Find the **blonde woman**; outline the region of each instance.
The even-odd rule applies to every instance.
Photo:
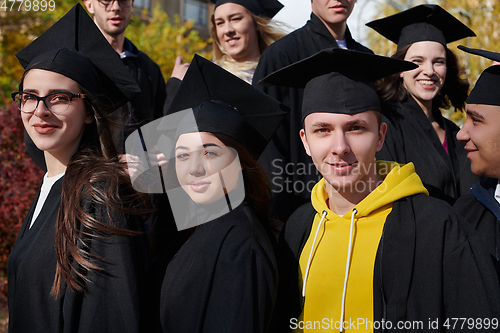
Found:
[[[252,84],[253,75],[261,54],[272,43],[285,35],[271,19],[283,8],[282,4],[276,0],[267,1],[251,0],[212,0],[215,4],[214,12],[211,18],[212,23],[211,34],[214,45],[214,62],[235,75]]]

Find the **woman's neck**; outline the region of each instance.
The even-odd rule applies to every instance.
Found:
[[[434,117],[432,111],[432,100],[421,100],[417,98],[414,98],[417,103],[420,107],[424,113],[431,122],[434,121]]]
[[[432,125],[441,142],[441,144],[443,144],[445,139],[445,131],[441,124],[437,121],[434,115],[432,107],[432,100],[428,101],[422,101],[418,99],[414,98],[424,113],[427,117],[429,121]]]
[[[240,55],[242,56],[234,58],[232,56],[231,59],[237,63],[250,62],[258,62],[260,58],[261,54],[257,44],[256,46],[250,49],[248,53]]]
[[[48,152],[44,152],[44,155],[47,168],[47,176],[49,177],[53,177],[60,174],[65,172],[70,159],[68,158],[61,158],[54,155]]]

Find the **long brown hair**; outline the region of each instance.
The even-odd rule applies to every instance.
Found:
[[[133,215],[141,215],[149,211],[149,197],[145,194],[140,194],[134,191],[124,163],[119,161],[113,140],[112,129],[113,125],[106,116],[110,111],[101,106],[94,100],[87,101],[87,109],[91,110],[96,120],[86,127],[80,146],[67,167],[63,183],[60,207],[56,224],[55,249],[57,260],[57,267],[52,292],[54,297],[58,297],[63,279],[71,290],[75,292],[83,292],[85,283],[91,282],[86,276],[88,272],[101,270],[98,262],[103,259],[91,253],[91,243],[93,239],[107,237],[114,235],[132,236],[140,234],[142,228],[138,225],[117,225],[117,214],[124,214],[126,219]],[[103,208],[100,213],[91,211],[95,208],[93,204]],[[91,207],[82,206],[85,202],[90,203]],[[82,89],[89,97],[89,93]]]
[[[261,167],[249,151],[235,139],[226,135],[217,133],[210,133],[227,146],[236,150],[242,167],[242,171],[245,189],[245,196],[246,200],[255,211],[262,222],[267,223],[267,226],[276,236],[281,226],[281,223],[273,218],[271,209],[272,205],[272,193],[269,181]]]
[[[464,69],[460,65],[457,57],[451,50],[445,47],[446,53],[446,62],[447,70],[445,82],[442,88],[433,100],[432,104],[433,108],[446,109],[452,106],[459,112],[465,108],[465,101],[468,95],[469,87],[468,80],[460,77],[465,73]],[[404,102],[408,97],[408,93],[399,74],[401,73],[397,73],[376,82],[375,88],[381,98],[390,102]],[[404,60],[404,59],[409,48],[412,44],[402,48],[395,53],[392,58]]]
[[[91,243],[93,239],[107,237],[114,234],[132,236],[140,233],[141,227],[131,230],[129,226],[117,224],[116,214],[139,215],[150,211],[148,197],[133,190],[130,180],[123,163],[119,161],[113,140],[112,131],[113,125],[107,116],[114,109],[112,105],[105,105],[98,103],[87,89],[79,85],[82,92],[88,97],[84,99],[86,111],[93,115],[94,121],[86,126],[77,152],[73,155],[66,169],[62,188],[61,201],[56,222],[55,239],[55,251],[57,262],[56,272],[51,293],[55,298],[59,297],[63,280],[72,292],[84,292],[86,283],[91,282],[87,277],[88,272],[101,270],[98,262],[103,259],[91,253]],[[92,212],[96,205],[103,208],[99,216]],[[24,78],[28,72],[25,72],[20,82],[20,90],[22,90]]]

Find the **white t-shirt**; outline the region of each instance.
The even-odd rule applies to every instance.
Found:
[[[345,39],[343,40],[336,40],[338,47],[342,49],[348,49],[346,44],[346,40]]]
[[[494,196],[498,203],[499,202],[500,204],[500,179],[497,184]]]
[[[47,172],[44,176],[42,184],[40,191],[40,193],[35,209],[29,228],[31,228],[33,225],[41,210],[54,183],[61,178],[64,174],[64,173],[51,177],[47,177]]]

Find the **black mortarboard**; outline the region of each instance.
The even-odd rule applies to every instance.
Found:
[[[65,15],[38,38],[16,54],[20,63],[26,71],[30,69],[42,69],[59,73],[72,79],[88,90],[105,107],[111,111],[120,107],[141,90],[122,62],[117,52],[113,49],[81,5],[77,4]]]
[[[169,114],[179,111],[192,108],[195,116],[197,131],[225,134],[235,139],[249,150],[256,159],[260,155],[287,113],[287,107],[215,64],[199,56],[195,55],[170,107]],[[166,116],[164,120],[158,130],[163,130],[172,125]],[[178,127],[177,132],[187,133],[188,127]]]
[[[469,104],[480,104],[500,106],[500,95],[498,92],[500,88],[500,65],[494,65],[486,69],[482,73],[468,97],[466,101]],[[500,62],[500,54],[494,52],[478,49],[469,48],[459,45],[459,49],[472,54],[481,56],[494,61]]]
[[[388,39],[397,44],[398,50],[407,45],[421,41],[436,41],[446,46],[446,44],[469,36],[476,36],[474,32],[445,10],[438,5],[430,4],[416,6],[404,11],[385,18],[372,21],[365,25],[372,28]]]
[[[279,1],[275,0],[211,0],[211,2],[215,4],[215,9],[220,5],[230,2],[233,3],[238,4],[244,7],[254,15],[271,19],[284,7]]]
[[[288,86],[300,88],[305,88],[302,109],[302,121],[309,114],[318,112],[354,114],[371,110],[382,111],[378,96],[373,87],[373,82],[381,78],[400,72],[416,68],[415,64],[405,61],[352,50],[334,48],[323,50],[311,56],[272,73],[258,83],[265,86],[274,85]]]

